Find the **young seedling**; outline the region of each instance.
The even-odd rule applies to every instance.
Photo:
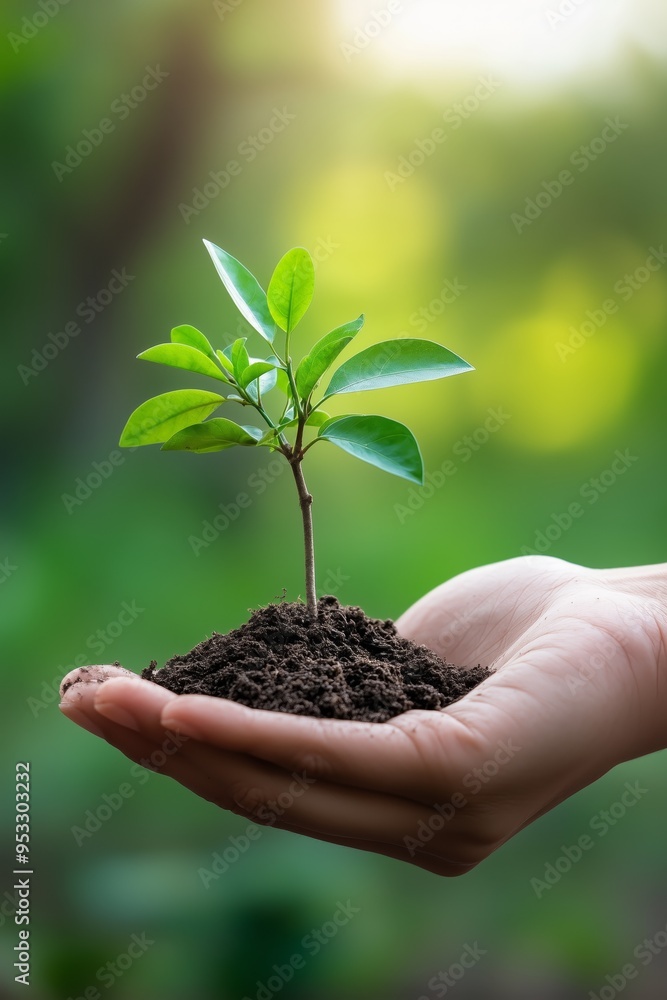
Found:
[[[328,441],[361,460],[416,483],[423,484],[423,461],[416,439],[406,426],[385,416],[354,414],[331,417],[321,408],[326,401],[338,395],[442,378],[472,370],[472,366],[437,343],[410,338],[378,343],[353,356],[334,371],[325,390],[318,393],[319,382],[363,326],[364,315],[325,334],[295,366],[292,356],[292,333],[311,303],[314,289],[314,263],[304,248],[291,249],[278,263],[265,293],[254,276],[239,261],[207,240],[203,241],[224,285],[243,318],[268,344],[270,352],[266,358],[250,357],[244,336],[223,350],[215,350],[203,333],[186,324],[171,330],[171,342],[158,345],[139,354],[138,358],[209,376],[226,387],[226,394],[198,389],[178,389],[150,399],[132,413],[123,431],[119,445],[129,447],[160,443],[163,450],[182,450],[200,453],[221,451],[234,446],[264,447],[281,453],[290,465],[298,493],[304,533],[306,598],[310,616],[317,616],[311,496],[301,466],[306,453],[316,444]],[[210,415],[224,404],[253,408],[266,429]],[[266,398],[276,389],[281,405],[268,407]]]

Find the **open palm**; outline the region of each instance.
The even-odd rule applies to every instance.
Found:
[[[591,570],[551,558],[525,557],[470,571],[437,588],[410,608],[397,623],[400,632],[457,664],[491,664],[494,674],[460,701],[441,711],[412,711],[383,724],[337,721],[255,710],[225,700],[197,695],[175,695],[114,666],[72,672],[63,682],[65,714],[136,760],[157,768],[205,798],[261,824],[267,823],[317,838],[402,859],[445,876],[466,873],[527,824],[622,761],[665,747],[665,645],[662,631],[667,593],[663,569]]]

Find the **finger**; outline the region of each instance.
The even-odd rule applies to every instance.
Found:
[[[217,751],[220,755],[218,762],[213,756],[208,758],[208,766],[214,762],[214,769],[207,771],[218,787],[218,802],[258,824],[297,827],[313,835],[372,841],[396,846],[403,850],[409,843],[421,848],[416,838],[419,830],[427,825],[432,816],[431,809],[398,796],[354,788],[312,778],[305,771],[289,773],[274,765],[242,755],[233,760],[229,753]],[[473,863],[478,858],[457,843],[450,860]]]
[[[165,728],[161,722],[161,714],[171,701],[179,696],[154,683],[136,678],[116,677],[108,680],[93,691],[93,708],[99,714],[127,728],[137,731],[141,731],[143,735],[158,741],[164,739]]]
[[[376,850],[375,845],[397,843],[398,848],[386,850],[401,859],[410,857],[401,840],[416,829],[420,819],[429,817],[428,810],[417,811],[412,804],[394,797],[377,795],[314,781],[305,774],[290,774],[279,767],[238,754],[217,750],[194,742],[182,750],[187,759],[172,757],[160,762],[162,771],[209,800],[263,824],[275,825],[322,837],[334,835],[366,844],[368,850]],[[118,676],[101,685],[79,684],[75,697],[106,720],[108,738],[126,754],[144,766],[156,766],[162,738],[162,757],[165,749],[164,737],[169,733],[160,719],[160,708],[176,697],[154,685]]]
[[[113,745],[135,763],[148,770],[168,775],[188,787],[197,794],[210,801],[216,801],[216,786],[208,777],[199,758],[193,763],[192,758],[197,753],[201,756],[207,753],[207,748],[200,745],[197,751],[189,747],[187,739],[156,727],[153,719],[147,718],[146,732],[137,731],[137,726],[129,727],[101,714],[94,705],[105,677],[122,678],[121,684],[135,685],[135,693],[142,685],[153,686],[121,668],[93,668],[77,678],[73,684],[64,684],[64,693],[60,709],[65,716],[83,728]]]
[[[177,735],[164,724],[161,717],[173,700],[179,700],[179,696],[151,682],[134,678],[116,677],[93,689],[93,710],[102,716],[163,746],[174,741],[181,756],[187,758],[191,770],[179,771],[189,787],[199,787],[201,779],[206,779],[212,791],[207,797],[223,808],[234,809],[237,803],[229,790],[231,781],[238,775],[238,780],[250,780],[251,775],[256,780],[276,781],[282,775],[288,784],[292,777],[269,764],[264,765],[264,769],[255,761],[245,755],[211,746],[182,733]]]
[[[95,666],[81,667],[69,672],[62,680],[60,686],[60,709],[66,717],[88,731],[101,738],[105,738],[109,727],[104,724],[105,720],[100,718],[94,707],[94,697],[100,685],[110,678],[125,677],[137,680],[137,676],[121,667],[113,665],[93,665]]]
[[[160,723],[161,713],[169,699],[179,697],[120,668],[91,668],[71,684],[63,684],[64,692],[61,704],[61,711],[74,721],[79,721],[78,716],[83,716],[83,726],[91,731],[97,731],[116,745],[121,742],[128,731],[139,733],[145,744],[154,750],[166,742],[168,737],[180,748],[188,742],[187,738],[168,733]],[[132,745],[131,741],[125,739],[125,744]]]
[[[425,743],[433,741],[433,729],[419,731],[419,717],[429,715],[434,728],[456,726],[437,713],[408,713],[386,723],[377,724],[326,719],[253,709],[225,699],[200,695],[181,695],[166,706],[162,718],[162,725],[219,748],[252,755],[291,771],[304,770],[315,777],[350,786],[394,794],[433,804],[433,775]],[[447,785],[446,776],[439,774],[438,779],[441,789]]]
[[[188,735],[172,733],[161,721],[162,710],[172,701],[181,697],[159,686],[124,673],[105,674],[101,677],[111,676],[102,683],[98,674],[87,674],[68,689],[64,697],[65,708],[72,712],[72,703],[97,726],[106,725],[107,738],[134,760],[140,749],[142,764],[175,778],[192,790],[223,808],[239,811],[234,789],[243,783],[263,784],[274,789],[277,797],[294,778],[270,764],[263,764],[237,753],[221,750],[191,739]],[[134,732],[140,736],[139,744],[129,738]],[[146,745],[152,748],[148,759],[143,752]]]
[[[173,752],[179,745],[169,741],[180,738],[168,733],[160,744],[126,727],[97,716],[100,725],[94,724],[82,710],[66,704],[60,708],[64,715],[72,721],[105,740],[116,748],[133,762],[146,770],[168,775],[209,801],[215,801],[216,788],[205,773],[193,767],[190,760]]]
[[[403,839],[413,833],[421,820],[428,820],[430,812],[396,796],[340,786],[310,777],[306,772],[290,774],[281,767],[237,753],[219,750],[215,753],[197,743],[190,747],[190,760],[208,778],[215,802],[261,822],[280,823],[285,812],[289,824],[320,834],[331,834],[382,843],[398,843],[403,853]],[[140,726],[143,734],[159,740],[170,727],[163,720],[173,702],[181,698],[149,683],[117,677],[98,687],[94,702],[97,711],[123,725]],[[183,776],[191,788],[193,775],[188,771]]]
[[[253,819],[316,838],[386,855],[446,875],[457,875],[471,869],[472,865],[443,859],[425,852],[411,852],[402,846],[402,838],[414,832],[420,819],[428,818],[428,812],[410,814],[399,800],[383,803],[382,812],[368,794],[359,794],[352,802],[346,790],[322,784],[307,808],[291,809],[296,792],[302,795],[310,790],[303,775],[299,784],[296,777],[276,767],[238,754],[223,752],[191,741],[178,755],[171,754],[170,736],[160,721],[160,706],[170,700],[168,692],[152,690],[156,686],[119,675],[102,686],[95,683],[79,683],[62,708],[67,715],[75,711],[72,701],[94,713],[104,730],[105,738],[141,766],[166,774],[207,800]],[[338,822],[336,836],[330,833],[332,811]],[[378,840],[360,835],[370,830]],[[400,843],[388,843],[385,838],[392,836]],[[125,711],[132,712],[130,729]]]
[[[115,665],[95,665],[80,667],[71,671],[62,678],[60,685],[60,697],[62,702],[68,702],[68,693],[72,696],[76,696],[75,686],[82,685],[100,684],[111,678],[124,677],[131,679],[140,679],[137,675],[122,667]]]

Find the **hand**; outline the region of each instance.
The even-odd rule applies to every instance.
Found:
[[[472,570],[442,585],[416,603],[397,623],[400,632],[459,665],[492,664],[494,675],[460,701],[441,711],[412,711],[383,724],[336,721],[249,709],[231,701],[197,695],[176,696],[117,667],[92,667],[84,677],[99,683],[67,683],[82,677],[79,669],[65,678],[62,711],[72,719],[112,743],[132,759],[163,771],[206,799],[252,820],[336,843],[384,854],[450,877],[470,870],[526,825],[621,762],[667,746],[667,646],[661,624],[667,620],[667,570],[662,567],[595,571],[547,557],[526,557]]]

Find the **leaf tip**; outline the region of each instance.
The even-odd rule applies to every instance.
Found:
[[[215,263],[216,257],[216,252],[218,248],[215,244],[208,240],[203,237],[202,241],[211,258]]]

